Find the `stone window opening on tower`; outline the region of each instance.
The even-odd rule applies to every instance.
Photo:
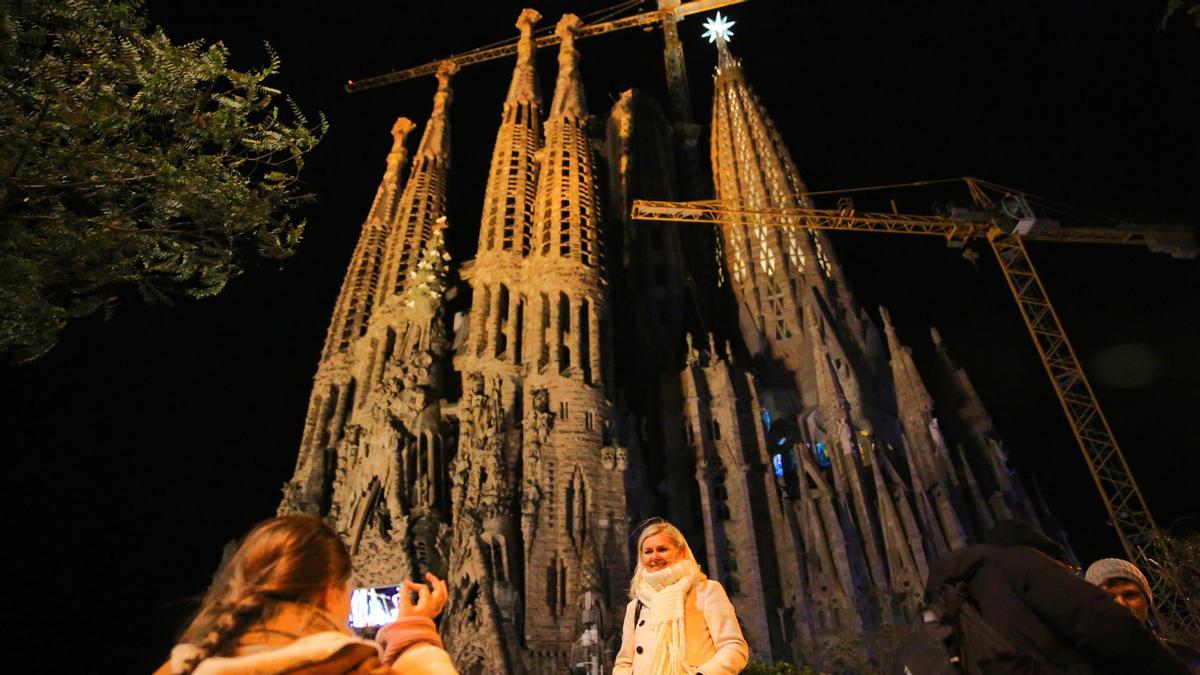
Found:
[[[374,378],[376,382],[382,381],[383,375],[385,371],[387,362],[391,357],[394,351],[397,337],[394,329],[389,327],[386,332],[384,344],[378,360]]]
[[[722,440],[720,422],[715,418],[711,420],[711,435],[713,440]]]
[[[724,565],[726,570],[730,572],[738,572],[738,567],[737,552],[736,547],[732,540],[727,537],[725,539],[725,554]]]
[[[493,535],[485,542],[486,547],[485,551],[486,561],[494,581],[506,581],[508,578],[506,557],[504,547],[504,539],[498,535]]]
[[[426,477],[428,473],[428,457],[429,447],[428,434],[420,431],[417,435],[417,450],[415,454],[416,460],[416,470],[413,475],[414,481],[419,481]]]
[[[482,301],[479,306],[482,314],[479,326],[481,328],[476,351],[476,356],[483,356],[486,349],[486,328],[489,316],[491,301],[491,288],[484,285]]]
[[[559,304],[557,332],[559,349],[558,360],[558,371],[561,375],[569,370],[571,363],[571,351],[569,343],[571,317],[570,304],[567,294],[559,292]]]
[[[527,211],[523,214],[522,227],[522,256],[528,255],[531,249],[532,216]],[[532,173],[530,174],[529,181],[533,181]]]
[[[585,299],[580,302],[578,314],[579,332],[578,360],[582,373],[584,384],[592,384],[591,350],[590,337],[590,302]]]
[[[503,250],[511,250],[513,246],[514,229],[516,221],[516,197],[512,193],[506,196],[502,235],[502,246]]]
[[[509,315],[509,291],[506,285],[500,283],[498,293],[497,310],[494,319],[496,323],[496,334],[494,352],[496,357],[503,357],[507,348],[508,339],[506,331]]]
[[[552,615],[557,617],[565,612],[567,600],[567,570],[566,563],[556,554],[552,560],[548,571],[547,584],[547,605]]]
[[[519,295],[515,311],[515,327],[513,333],[513,363],[517,364],[521,364],[523,359],[524,315],[526,301],[524,297]]]
[[[728,503],[729,494],[726,485],[726,474],[724,468],[720,468],[714,475],[713,483],[713,495],[716,502],[716,508],[718,520],[726,521],[731,520],[731,512]]]
[[[368,358],[367,364],[364,395],[359,404],[360,407],[367,400],[376,380],[376,370],[378,361],[380,357],[379,348],[379,340],[376,338],[372,338],[369,343]]]
[[[590,410],[585,412],[585,427],[588,431],[592,431],[594,428],[594,413]]]
[[[550,358],[550,351],[548,335],[551,324],[550,300],[546,293],[540,293],[541,319],[538,334],[538,341],[539,349],[538,362],[539,370],[549,362]]]
[[[569,405],[567,401],[560,401],[559,420],[567,420],[569,416]]]
[[[355,378],[350,378],[342,392],[336,417],[333,422],[331,432],[333,442],[340,441],[343,435],[346,424],[354,407],[357,386]]]
[[[349,346],[353,331],[354,317],[357,312],[357,305],[351,304],[347,309],[343,327],[337,347],[338,351],[345,351]]]
[[[586,205],[579,205],[581,227],[579,231],[580,243],[580,262],[586,266],[592,266],[591,228],[587,227],[588,219],[588,209]]]

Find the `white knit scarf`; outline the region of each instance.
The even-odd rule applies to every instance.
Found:
[[[636,592],[637,597],[646,607],[649,613],[647,620],[654,639],[647,672],[656,675],[676,675],[689,673],[686,663],[686,636],[684,628],[684,602],[691,588],[703,575],[696,561],[689,559],[683,559],[663,569],[653,572],[644,572]]]

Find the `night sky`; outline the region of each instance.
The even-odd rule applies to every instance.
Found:
[[[165,658],[191,597],[203,591],[226,542],[273,512],[295,462],[311,382],[341,278],[382,172],[396,115],[424,124],[435,84],[430,77],[351,97],[342,82],[418,64],[508,37],[521,6],[534,5],[551,26],[565,10],[585,14],[613,2],[187,2],[149,1],[149,14],[176,40],[224,40],[240,68],[265,62],[264,39],[284,60],[276,83],[309,113],[325,112],[332,127],[302,175],[320,201],[306,211],[309,227],[298,254],[281,265],[265,262],[235,281],[219,298],[148,309],[130,296],[111,321],[88,317],[65,330],[60,346],[35,365],[2,369],[7,443],[4,497],[8,517],[7,584],[55,594],[8,607],[10,633],[39,645],[66,640],[73,658],[115,672],[149,671]],[[1163,2],[956,0],[875,2],[753,0],[725,11],[735,21],[733,47],[812,191],[975,175],[1116,218],[1142,222],[1200,222],[1197,185],[1200,31],[1181,18],[1158,30]],[[1200,500],[1195,497],[1200,401],[1200,263],[1118,246],[1031,244],[1030,251],[1159,524],[1200,527]],[[887,305],[919,365],[932,363],[928,326],[937,326],[951,352],[972,377],[1022,473],[1037,477],[1083,560],[1120,552],[1076,445],[1007,289],[985,244],[975,267],[936,239],[840,233],[832,238],[861,305]],[[465,68],[455,79],[449,242],[457,261],[473,256],[486,169],[512,64],[511,60]],[[591,110],[603,115],[622,90],[639,86],[664,100],[660,33],[635,30],[581,41],[582,70]],[[699,37],[701,17],[681,23],[697,118],[708,122],[715,51]],[[859,206],[926,214],[945,194],[901,189],[858,197]],[[552,52],[538,58],[547,104],[556,71]]]

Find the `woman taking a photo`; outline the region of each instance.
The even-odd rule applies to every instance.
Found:
[[[342,541],[325,523],[315,516],[295,515],[265,520],[247,535],[229,562],[220,570],[199,611],[164,665],[154,675],[228,675],[288,673],[378,675],[401,673],[417,675],[452,675],[457,672],[442,647],[433,620],[446,602],[446,584],[429,574],[430,587],[406,580],[398,598],[399,612],[396,622],[382,627],[377,637],[381,644],[355,637],[348,628],[351,591],[351,558]]]
[[[680,530],[664,520],[647,526],[639,536],[637,551],[638,561],[631,584],[629,603],[624,620],[621,648],[616,658],[613,675],[732,675],[742,671],[748,660],[748,647],[738,624],[734,608],[721,584],[704,576]]]

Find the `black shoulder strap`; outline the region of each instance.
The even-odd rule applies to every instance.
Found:
[[[986,620],[974,605],[969,590],[969,585],[964,580],[957,583],[949,583],[942,588],[941,598],[944,612],[943,618],[957,624],[964,621],[969,624],[990,643],[997,652],[1006,654],[1019,655],[1025,658],[1030,658],[1027,654],[1017,649]]]
[[[635,628],[639,621],[641,611],[644,605],[639,599],[637,602],[635,609]]]
[[[994,644],[1002,652],[1014,654],[1022,654],[1015,647],[992,626],[983,617],[970,603],[964,603],[959,612],[959,616],[970,622]]]

